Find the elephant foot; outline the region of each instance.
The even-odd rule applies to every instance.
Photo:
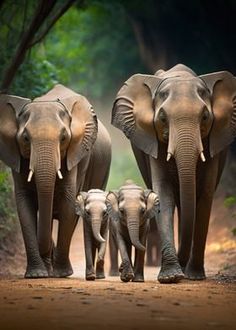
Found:
[[[89,281],[94,281],[96,278],[95,273],[86,273],[86,280]]]
[[[70,262],[69,260],[65,263],[54,263],[53,268],[53,276],[57,278],[60,278],[67,277],[73,274],[73,270]]]
[[[195,266],[190,262],[189,262],[186,267],[184,271],[185,275],[186,278],[190,280],[202,280],[206,279],[205,271],[203,266]]]
[[[44,265],[38,266],[29,266],[28,264],[24,277],[30,279],[44,278],[48,278],[49,276],[48,272],[45,266]]]
[[[52,262],[51,258],[42,258],[45,266],[47,270],[48,274],[49,277],[53,277],[54,273],[53,269]]]
[[[105,278],[104,269],[104,261],[105,260],[101,259],[97,261],[96,266],[96,279],[103,279]]]
[[[120,267],[121,273],[120,277],[121,281],[126,282],[132,281],[134,277],[133,269],[132,268],[130,264],[131,263],[127,261],[123,261],[122,263],[122,267]]]
[[[144,282],[144,276],[141,274],[135,274],[133,280],[131,281],[136,282]]]
[[[177,283],[185,277],[183,272],[182,271],[182,270],[178,263],[174,264],[164,265],[162,265],[160,272],[158,276],[158,281],[161,283]]]

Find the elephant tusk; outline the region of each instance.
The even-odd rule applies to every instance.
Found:
[[[63,178],[62,174],[60,170],[57,171],[57,172],[59,179],[63,179]]]
[[[200,155],[202,161],[205,162],[206,160],[203,152],[201,152]]]
[[[32,178],[34,172],[32,171],[34,170],[30,170],[29,173],[27,180],[27,182],[30,182]]]
[[[170,152],[168,152],[167,157],[166,161],[167,159],[167,162],[171,159],[172,155]]]

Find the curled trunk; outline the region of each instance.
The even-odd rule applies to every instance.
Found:
[[[137,219],[135,218],[128,218],[127,221],[127,226],[130,238],[131,241],[134,247],[141,251],[145,251],[146,250],[145,246],[142,245],[139,239],[139,223]]]
[[[94,238],[100,243],[104,243],[105,241],[101,235],[100,233],[101,227],[101,219],[99,218],[92,218],[92,230]]]

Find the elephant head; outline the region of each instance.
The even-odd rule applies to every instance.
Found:
[[[107,193],[99,189],[92,189],[87,192],[80,192],[78,196],[77,195],[75,210],[76,208],[76,214],[82,217],[86,221],[90,223],[92,230],[94,238],[100,243],[106,242],[105,240],[101,235],[100,230],[101,232],[101,226],[105,224],[108,220],[108,216],[106,202],[105,204]]]
[[[29,172],[28,181],[31,181],[32,175],[35,182],[38,196],[39,220],[38,236],[39,242],[39,248],[41,255],[48,253],[51,243],[51,230],[52,212],[54,189],[57,173],[61,180],[63,177],[61,171],[62,163],[65,164],[63,169],[64,173],[71,170],[88,153],[96,138],[97,132],[97,122],[96,117],[87,100],[82,96],[77,94],[61,85],[57,85],[50,91],[46,94],[32,101],[28,99],[7,95],[0,95],[0,158],[17,173],[22,172],[23,164],[27,164]]]
[[[144,190],[140,187],[132,183],[128,183],[122,186],[118,192],[110,192],[107,197],[106,202],[108,210],[108,213],[112,221],[120,221],[120,223],[128,228],[129,235],[132,243],[137,249],[144,251],[145,247],[141,243],[139,239],[139,228],[143,225],[146,220],[151,218],[156,217],[159,212],[159,200],[157,194],[150,190]]]
[[[213,157],[227,147],[233,140],[236,135],[236,80],[232,74],[226,71],[198,76],[190,69],[183,65],[178,65],[168,71],[160,70],[154,75],[137,74],[129,78],[119,92],[113,107],[112,116],[112,124],[123,131],[136,147],[154,158],[158,158],[158,151],[160,145],[165,146],[167,162],[173,157],[177,166],[180,188],[181,226],[181,235],[187,243],[190,252],[193,229],[193,224],[195,220],[196,196],[196,166],[200,156],[203,163],[208,157]]]

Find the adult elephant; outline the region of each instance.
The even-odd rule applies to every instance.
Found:
[[[226,71],[198,76],[186,66],[180,64],[167,71],[160,70],[154,75],[136,74],[129,78],[119,92],[115,101],[112,113],[112,124],[123,131],[130,140],[138,165],[147,186],[158,193],[160,200],[161,215],[157,224],[161,239],[162,251],[162,261],[161,268],[158,278],[160,282],[176,282],[184,277],[182,270],[189,279],[205,279],[204,262],[204,253],[213,195],[219,181],[224,165],[228,146],[236,135],[236,81],[232,74]],[[174,244],[173,225],[173,218],[175,206],[177,206],[179,222],[179,248],[177,257]]]
[[[57,85],[50,91],[41,97],[31,100],[9,95],[0,95],[0,159],[11,167],[14,181],[16,202],[27,255],[27,266],[25,277],[32,278],[53,276],[60,277],[68,276],[73,273],[69,258],[69,250],[71,239],[77,220],[74,209],[76,195],[81,189],[86,190],[90,188],[104,188],[108,178],[111,156],[111,145],[109,136],[105,128],[97,118],[90,104],[86,98],[61,85]],[[52,235],[52,218],[59,219],[58,235],[56,249],[53,248]],[[52,262],[52,250],[53,252],[53,265]]]

